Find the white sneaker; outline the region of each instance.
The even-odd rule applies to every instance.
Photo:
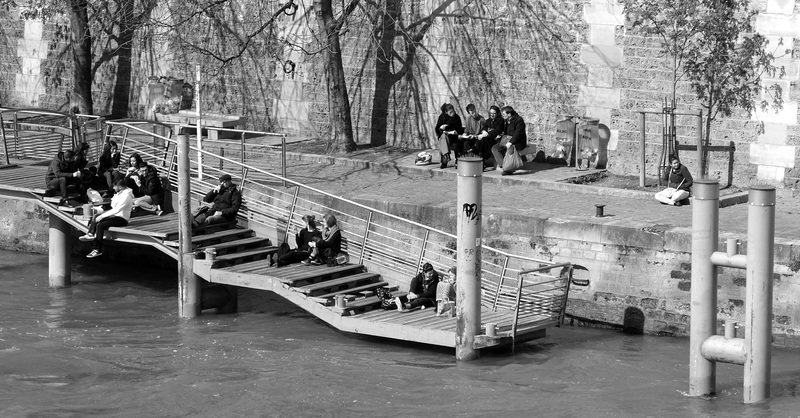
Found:
[[[95,240],[95,235],[88,233],[84,235],[79,237],[78,239],[83,242],[87,242]]]
[[[95,249],[86,256],[88,258],[94,258],[103,255],[102,251],[99,251]]]
[[[398,312],[403,312],[403,305],[399,296],[394,299],[394,301],[397,307]]]

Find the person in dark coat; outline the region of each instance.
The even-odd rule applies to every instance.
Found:
[[[72,160],[74,155],[71,150],[58,152],[56,156],[51,162],[49,166],[45,177],[46,185],[46,191],[45,195],[51,195],[58,191],[61,196],[61,202],[58,204],[63,204],[67,203],[67,186],[73,184],[81,188],[81,172],[72,165]]]
[[[664,179],[668,181],[668,187],[655,195],[655,199],[665,204],[676,206],[681,206],[683,200],[690,196],[693,179],[687,168],[681,164],[679,159],[675,156],[671,156],[670,160],[671,166],[669,170],[665,173]]]
[[[511,143],[517,151],[522,151],[527,145],[527,138],[525,122],[511,106],[504,106],[501,110],[501,114],[505,122],[504,125],[503,135],[500,141],[493,146],[491,150],[495,160],[495,167],[500,171],[502,171],[503,154],[500,149],[507,148]]]
[[[456,163],[461,154],[460,144],[458,138],[464,131],[464,128],[460,117],[455,112],[455,108],[451,103],[446,103],[441,106],[441,112],[435,126],[435,131],[439,144],[441,168],[446,168],[450,158],[451,150],[455,155]]]
[[[101,179],[105,179],[108,189],[105,197],[109,197],[113,195],[114,192],[113,185],[115,181],[122,178],[118,170],[121,157],[117,145],[114,141],[108,141],[104,146],[103,151],[98,160],[98,167],[97,174]]]
[[[280,267],[294,263],[301,262],[310,256],[311,250],[310,243],[321,238],[321,234],[317,229],[314,215],[306,215],[302,217],[305,224],[303,228],[295,234],[296,248],[277,258],[276,267]]]
[[[202,208],[195,216],[192,225],[193,228],[209,225],[222,223],[235,220],[241,205],[241,193],[236,185],[232,181],[232,177],[228,174],[222,174],[219,179],[220,184],[206,194],[203,200],[207,205]]]
[[[484,165],[486,165],[486,161],[493,157],[492,148],[497,143],[503,132],[505,123],[501,116],[501,111],[499,107],[495,105],[491,105],[489,112],[489,118],[485,120],[480,132],[478,136],[478,140],[475,145],[474,149],[484,160]]]
[[[333,214],[326,214],[323,218],[325,226],[321,237],[314,237],[312,242],[308,244],[312,249],[309,258],[301,263],[305,264],[319,265],[326,264],[332,265],[336,256],[341,252],[341,231],[338,226],[338,222]]]
[[[409,289],[409,293],[405,296],[396,298],[395,301],[398,311],[405,311],[422,307],[432,307],[436,306],[436,290],[440,279],[438,274],[430,263],[425,263],[421,272],[412,279]]]
[[[129,159],[130,166],[127,171],[126,182],[133,191],[136,197],[134,200],[134,208],[140,209],[154,213],[160,217],[163,213],[162,206],[164,198],[164,192],[158,171],[155,167],[144,162],[139,153],[132,153]]]

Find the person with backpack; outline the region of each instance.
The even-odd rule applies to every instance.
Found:
[[[321,234],[317,229],[314,215],[304,215],[302,219],[304,223],[304,227],[295,234],[296,249],[290,249],[288,243],[283,243],[279,249],[274,267],[281,267],[289,264],[301,262],[309,258],[311,251],[310,244],[316,239],[321,239]]]

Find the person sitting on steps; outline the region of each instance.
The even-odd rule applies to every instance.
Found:
[[[440,168],[446,168],[450,158],[450,151],[455,153],[456,165],[461,152],[458,136],[464,132],[464,130],[461,119],[456,113],[453,104],[446,103],[441,106],[441,113],[438,118],[435,128],[440,154]]]
[[[501,114],[505,122],[502,139],[490,149],[495,159],[495,166],[497,170],[502,172],[503,159],[504,153],[501,153],[501,148],[506,148],[512,144],[519,153],[527,146],[527,138],[525,122],[521,116],[510,106],[504,106],[501,110]]]
[[[467,105],[466,110],[469,116],[465,118],[465,122],[464,133],[458,137],[461,142],[460,147],[464,154],[470,153],[473,154],[477,154],[477,150],[476,147],[479,133],[480,134],[485,121],[484,117],[478,113],[474,104],[471,103]]]
[[[489,118],[485,120],[480,132],[477,137],[478,139],[474,147],[474,152],[480,155],[484,161],[484,166],[492,166],[487,161],[493,157],[492,148],[498,141],[503,131],[505,123],[500,114],[502,112],[498,106],[492,105],[489,110]]]
[[[234,221],[241,205],[241,194],[237,185],[232,182],[232,177],[228,174],[224,174],[219,177],[219,185],[208,192],[202,201],[208,205],[202,206],[194,217],[192,224],[192,228]]]
[[[278,257],[275,264],[278,268],[290,264],[300,262],[307,259],[311,253],[311,249],[310,244],[321,238],[321,234],[317,229],[314,215],[304,215],[302,218],[305,226],[295,234],[296,248]]]
[[[439,276],[431,264],[426,262],[423,266],[422,271],[413,278],[410,284],[409,292],[406,296],[396,298],[395,302],[400,313],[418,308],[432,307],[436,306],[435,300]]]
[[[124,180],[120,179],[114,183],[113,188],[115,193],[111,201],[111,208],[105,212],[99,207],[94,207],[94,215],[88,225],[89,229],[88,233],[80,237],[79,240],[87,242],[94,241],[94,248],[87,256],[87,258],[94,258],[103,255],[103,246],[104,232],[111,227],[115,227],[126,226],[130,218],[131,210],[133,206],[134,197],[131,189],[127,188]]]
[[[302,261],[302,264],[320,265],[325,264],[332,265],[335,258],[341,251],[341,231],[338,226],[337,220],[333,214],[326,214],[323,218],[325,226],[321,237],[314,237],[312,242],[308,243],[311,250],[308,260]]]
[[[53,195],[55,192],[59,192],[61,196],[60,205],[64,205],[68,203],[67,185],[74,185],[78,188],[78,192],[82,197],[86,193],[82,191],[81,171],[73,168],[72,161],[74,155],[71,150],[61,152],[57,153],[56,157],[51,161],[46,174],[46,189],[45,196]]]
[[[108,141],[104,146],[103,151],[98,160],[98,168],[97,172],[98,176],[105,180],[108,187],[104,197],[110,197],[113,193],[113,185],[116,180],[122,178],[118,170],[121,156],[118,149],[117,144],[113,141]]]
[[[159,216],[163,215],[162,205],[164,198],[164,192],[159,175],[158,170],[153,166],[143,161],[142,157],[137,153],[133,153],[129,158],[130,167],[128,169],[126,176],[126,183],[134,183],[136,187],[130,187],[134,193],[134,208],[151,212]]]
[[[687,168],[681,164],[677,156],[671,156],[670,161],[671,165],[670,169],[666,171],[664,178],[668,183],[668,187],[655,195],[655,199],[659,201],[663,204],[678,206],[682,206],[682,201],[690,196],[693,179]]]

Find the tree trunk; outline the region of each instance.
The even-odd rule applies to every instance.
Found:
[[[350,103],[347,90],[338,30],[338,22],[334,18],[331,0],[314,0],[314,8],[323,43],[323,62],[326,75],[328,95],[330,100],[329,119],[333,128],[334,136],[328,140],[328,152],[339,151],[351,152],[357,148],[353,137]]]
[[[92,84],[92,75],[91,71],[92,59],[92,40],[88,22],[88,0],[69,0],[69,7],[71,30],[71,37],[73,64],[73,85],[70,100],[70,111],[93,115],[93,103],[91,90]]]
[[[394,54],[394,41],[397,33],[396,24],[400,17],[400,0],[387,0],[385,11],[382,15],[380,24],[376,26],[374,37],[380,40],[376,51],[375,70],[375,88],[373,98],[371,121],[371,145],[383,145],[387,143],[388,118],[390,93],[397,78],[392,72],[392,66]]]
[[[134,0],[119,0],[119,28],[117,59],[116,77],[114,91],[111,118],[125,118],[128,114],[129,106],[132,68],[131,70],[132,45],[135,26],[132,21],[134,17]]]

